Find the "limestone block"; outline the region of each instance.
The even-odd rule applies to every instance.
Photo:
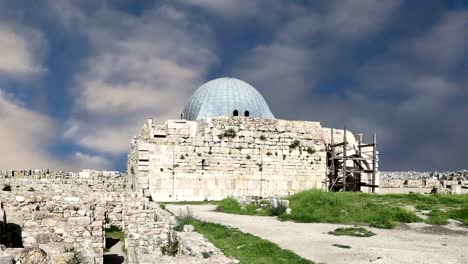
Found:
[[[194,232],[195,230],[193,226],[191,225],[184,225],[183,228],[183,232]]]
[[[72,252],[66,252],[64,253],[56,254],[52,254],[50,258],[50,263],[53,264],[66,264],[71,263],[74,257],[74,253]]]
[[[423,181],[421,180],[408,180],[406,183],[406,187],[411,188],[421,188],[423,185]]]

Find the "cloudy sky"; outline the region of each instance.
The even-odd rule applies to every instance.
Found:
[[[341,128],[345,126],[355,131],[362,131],[370,141],[370,134],[376,131],[381,145],[381,170],[454,170],[468,167],[468,2],[460,0],[417,1],[391,0],[387,1],[367,0],[306,1],[280,0],[171,0],[162,1],[31,0],[0,1],[0,168],[53,168],[70,169],[93,168],[123,170],[131,140],[149,115],[160,121],[178,117],[191,93],[201,84],[216,77],[227,76],[240,78],[250,83],[263,94],[277,118],[320,121],[323,126]]]

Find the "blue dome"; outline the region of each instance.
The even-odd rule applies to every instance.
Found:
[[[275,119],[262,95],[253,87],[247,83],[241,80],[233,78],[219,78],[210,81],[199,87],[189,99],[183,113],[184,118],[188,120],[197,120],[220,116],[246,116]]]

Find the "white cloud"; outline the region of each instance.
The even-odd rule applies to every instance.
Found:
[[[76,75],[74,114],[68,130],[65,134],[66,138],[75,140],[80,146],[93,151],[115,155],[126,153],[130,146],[130,142],[148,117],[152,116],[161,121],[178,118],[188,97],[204,80],[210,66],[217,62],[211,32],[207,27],[192,20],[189,14],[166,5],[161,5],[145,11],[141,16],[133,16],[106,7],[89,15],[84,24],[78,22],[77,27],[87,36],[92,44],[93,50],[83,66],[83,70]]]
[[[264,94],[277,116],[290,119],[316,120],[328,127],[344,127],[369,134],[376,131],[382,148],[382,169],[396,168],[401,169],[443,169],[462,165],[461,159],[449,158],[448,153],[466,153],[466,142],[461,141],[459,133],[465,126],[460,116],[468,115],[467,105],[461,106],[467,94],[462,83],[451,74],[459,62],[466,62],[467,23],[465,12],[449,13],[438,23],[422,34],[407,35],[394,41],[386,51],[373,57],[366,63],[351,61],[350,56],[359,45],[361,40],[367,41],[370,35],[385,31],[387,26],[392,24],[392,17],[399,6],[399,1],[389,3],[376,1],[335,1],[319,12],[310,9],[302,15],[294,17],[278,29],[276,37],[269,43],[257,46],[240,59],[233,72],[250,82]],[[329,93],[319,94],[329,87],[320,87],[320,92],[316,91],[319,81],[342,80],[343,76],[353,80],[346,84],[333,84]],[[459,107],[454,109],[453,105],[457,99]],[[441,134],[448,138],[442,140]]]
[[[53,135],[56,128],[53,122],[46,116],[29,110],[23,106],[13,98],[0,90],[0,143],[3,155],[0,161],[0,167],[5,169],[34,168],[61,167],[61,164],[47,154],[47,142],[53,139]]]
[[[44,71],[40,61],[46,46],[46,42],[41,33],[36,30],[18,25],[10,24],[4,21],[0,21],[0,76],[15,77],[40,73]]]
[[[71,156],[61,157],[57,157],[49,153],[49,147],[59,140],[60,136],[60,127],[56,122],[45,115],[31,110],[27,108],[19,101],[12,96],[7,94],[0,89],[0,144],[3,155],[0,161],[0,168],[5,169],[58,169],[69,170],[87,168],[111,168],[111,163],[106,157],[77,152]]]
[[[75,168],[79,168],[83,169],[87,168],[92,169],[109,170],[113,169],[113,167],[112,162],[108,159],[102,156],[96,155],[91,155],[77,151],[72,156],[68,158],[68,163],[73,164],[72,166]]]

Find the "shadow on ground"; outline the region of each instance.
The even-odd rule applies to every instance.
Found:
[[[103,261],[104,259],[104,264],[120,264],[124,263],[124,257],[120,256],[116,254],[111,254],[107,255],[104,255]]]

